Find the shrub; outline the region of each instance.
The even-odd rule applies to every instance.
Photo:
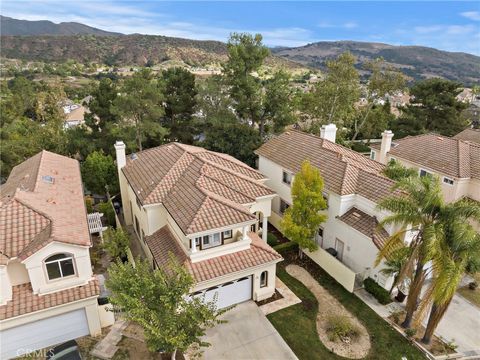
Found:
[[[391,312],[391,316],[395,324],[399,324],[400,323],[400,319],[404,312],[403,310],[398,310],[400,311],[393,311]]]
[[[470,290],[476,290],[478,287],[478,283],[475,281],[471,281],[473,282],[470,282],[468,286]]]
[[[291,241],[284,243],[274,246],[274,249],[278,252],[282,254],[286,254],[292,252],[298,252],[298,244]]]
[[[278,239],[275,234],[269,232],[267,235],[267,242],[271,247],[278,245],[279,243]]]
[[[405,330],[405,334],[406,334],[408,338],[411,338],[416,334],[417,330],[418,329],[412,328],[408,328]]]
[[[115,215],[115,211],[111,202],[102,202],[98,204],[98,206],[99,212],[103,213],[105,218],[106,218],[108,225],[115,227],[116,227]]]
[[[353,339],[359,336],[360,332],[358,328],[354,325],[348,317],[344,315],[330,315],[327,319],[326,330],[328,337],[330,341],[338,341],[347,338]]]
[[[388,304],[392,302],[389,292],[385,289],[376,283],[373,279],[369,278],[368,278],[364,280],[364,284],[365,290],[374,296],[380,304],[384,305]]]
[[[94,212],[94,208],[93,206],[94,202],[93,198],[89,197],[85,197],[85,201],[86,209],[87,213],[89,214]]]
[[[127,248],[129,247],[130,241],[129,235],[120,227],[116,229],[108,228],[104,233],[104,247],[108,254],[113,258],[126,258],[127,254]]]

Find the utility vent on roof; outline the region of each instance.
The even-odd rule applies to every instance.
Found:
[[[42,180],[46,183],[53,184],[55,180],[55,178],[51,176],[47,175],[43,176],[42,175]]]
[[[392,142],[391,146],[394,148],[398,146],[400,144],[393,142]]]
[[[138,157],[136,153],[132,153],[130,156],[131,160],[136,160]]]
[[[357,218],[360,218],[361,216],[362,215],[357,212],[353,212],[352,215]]]

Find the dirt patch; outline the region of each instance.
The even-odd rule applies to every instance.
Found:
[[[275,293],[270,297],[261,301],[256,301],[256,303],[259,307],[260,306],[279,300],[284,298],[283,297],[277,289],[275,289]]]
[[[304,269],[297,265],[288,265],[286,268],[287,273],[303,283],[314,295],[318,301],[317,330],[320,339],[325,346],[337,355],[353,359],[360,359],[365,357],[369,352],[371,346],[370,337],[367,331],[360,321],[347,310]],[[358,329],[358,336],[353,339],[348,343],[341,341],[331,341],[327,333],[327,325],[329,317],[335,315],[346,317],[355,328]]]

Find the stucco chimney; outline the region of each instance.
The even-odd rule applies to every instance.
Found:
[[[126,147],[123,141],[119,140],[118,142],[117,140],[114,146],[116,151],[116,155],[117,167],[119,170],[125,166],[126,164],[126,158],[125,149]]]
[[[336,140],[336,134],[337,128],[335,124],[330,124],[326,125],[322,125],[320,132],[320,137],[323,139],[330,140],[328,141],[335,142]]]
[[[393,137],[394,135],[392,131],[390,130],[385,130],[382,134],[382,138],[380,152],[379,156],[378,161],[384,164],[388,163],[387,162],[387,153],[390,151]]]

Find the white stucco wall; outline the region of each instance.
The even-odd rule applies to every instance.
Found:
[[[7,268],[9,278],[12,286],[18,285],[30,282],[30,281],[27,269],[25,265],[18,260],[12,260],[14,261],[9,261]]]
[[[85,284],[92,279],[92,271],[88,247],[74,245],[56,242],[52,242],[28,258],[23,261],[27,269],[34,294],[40,294],[57,291],[63,289],[80,285]],[[68,253],[73,255],[75,270],[75,275],[69,277],[51,280],[48,280],[48,278],[44,261],[50,256],[59,253]]]
[[[5,265],[0,265],[0,305],[5,305],[7,301],[11,300],[12,298],[12,285],[9,278],[7,271],[7,266]]]

